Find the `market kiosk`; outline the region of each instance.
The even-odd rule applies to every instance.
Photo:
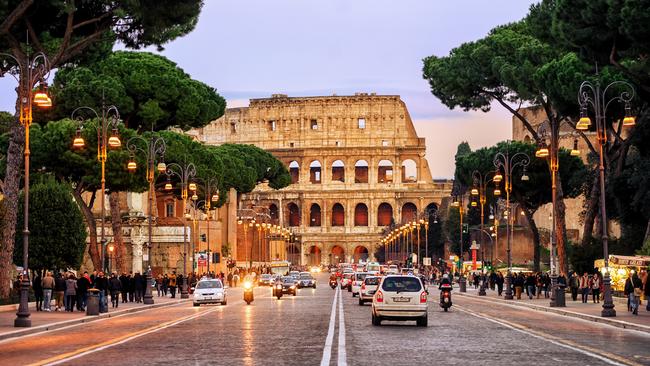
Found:
[[[609,264],[612,290],[619,292],[623,292],[626,280],[634,270],[638,273],[642,270],[647,270],[650,266],[650,256],[633,256],[611,255],[609,257]],[[603,274],[605,271],[603,259],[594,260],[594,267],[599,269]]]

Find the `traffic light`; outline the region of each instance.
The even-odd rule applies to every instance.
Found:
[[[469,232],[469,226],[466,222],[464,225],[463,223],[463,228],[462,230],[463,234],[468,234]]]

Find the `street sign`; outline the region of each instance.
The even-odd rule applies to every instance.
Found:
[[[428,266],[432,265],[431,264],[431,257],[423,257],[423,265]]]

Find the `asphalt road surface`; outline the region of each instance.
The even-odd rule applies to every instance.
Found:
[[[0,342],[0,359],[3,365],[44,364],[89,365],[386,365],[420,364],[511,365],[650,365],[650,335],[552,314],[498,304],[478,299],[456,296],[451,311],[445,314],[437,304],[438,291],[431,289],[429,309],[429,325],[425,328],[416,327],[414,322],[385,322],[379,327],[371,326],[370,305],[361,306],[347,291],[333,290],[327,286],[327,277],[320,274],[318,289],[300,289],[297,296],[284,295],[280,300],[271,297],[271,288],[256,288],[254,301],[249,307],[243,302],[241,289],[228,289],[228,305],[206,305],[196,308],[189,303],[119,316],[90,323]]]

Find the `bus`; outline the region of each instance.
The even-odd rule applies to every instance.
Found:
[[[283,276],[288,275],[288,274],[290,270],[290,262],[286,261],[272,261],[270,264],[271,272],[274,276],[276,275]]]

